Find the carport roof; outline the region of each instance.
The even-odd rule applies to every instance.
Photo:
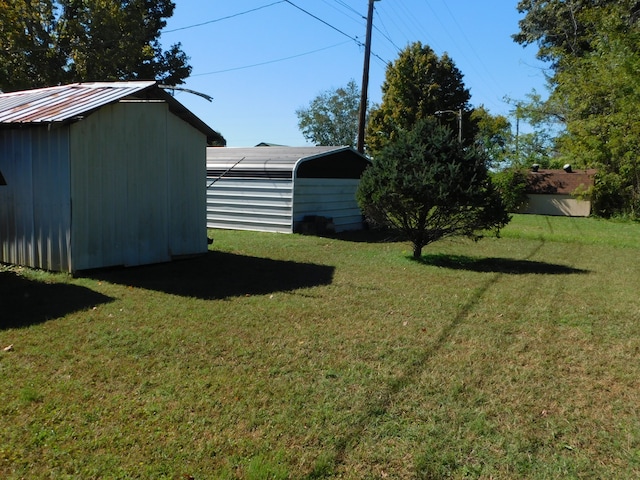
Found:
[[[258,147],[208,147],[207,152],[207,160],[209,164],[215,164],[216,168],[243,170],[267,169],[276,170],[296,170],[300,163],[335,154],[342,153],[353,154],[355,159],[359,157],[366,160],[365,156],[359,153],[351,147],[345,146],[320,146],[298,147],[268,146],[260,146]]]

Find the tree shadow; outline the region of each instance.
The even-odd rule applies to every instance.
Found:
[[[97,305],[112,302],[112,298],[80,286],[60,283],[47,283],[27,279],[12,272],[4,272],[0,273],[0,331],[5,329],[26,327],[64,316],[70,313],[90,308]]]
[[[406,237],[399,231],[391,229],[372,228],[370,229],[365,229],[340,232],[329,235],[325,235],[326,237],[348,242],[359,243],[393,243],[407,241]]]
[[[482,258],[462,255],[430,254],[423,256],[415,261],[428,265],[456,270],[464,270],[478,272],[486,272],[518,275],[531,274],[544,274],[551,275],[574,274],[583,274],[590,273],[590,271],[559,264],[527,260],[520,260],[505,258],[486,257]]]
[[[208,299],[222,299],[232,297],[265,294],[331,284],[335,268],[331,266],[275,260],[227,253],[211,251],[204,255],[160,264],[86,272],[80,273],[88,278],[153,290],[176,295]]]

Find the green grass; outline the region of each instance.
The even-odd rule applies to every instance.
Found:
[[[13,267],[0,267],[0,348],[12,344],[13,351],[0,351],[0,478],[283,479],[472,478],[493,479],[640,478],[640,301],[636,290],[640,273],[640,224],[517,215],[498,239],[442,241],[426,248],[421,262],[412,261],[410,244],[378,241],[364,234],[330,238],[248,232],[210,231],[215,240],[207,256],[161,265],[93,272],[79,278]]]

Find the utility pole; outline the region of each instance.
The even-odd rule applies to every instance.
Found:
[[[374,2],[380,0],[369,0],[366,35],[363,74],[361,99],[359,113],[357,148],[358,152],[364,153],[364,137],[366,118],[369,73],[372,28],[374,7]]]

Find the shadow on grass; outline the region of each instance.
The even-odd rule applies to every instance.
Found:
[[[84,287],[60,283],[46,283],[26,279],[12,272],[0,272],[0,331],[5,329],[25,327],[64,316],[67,314],[82,310],[113,301],[113,299]]]
[[[343,241],[357,243],[393,243],[405,241],[407,240],[399,231],[388,229],[364,229],[360,230],[347,231],[326,235],[328,238],[332,238]]]
[[[332,461],[331,467],[332,471],[337,470],[339,466],[344,464],[349,450],[359,443],[368,426],[375,423],[386,414],[404,389],[416,382],[429,363],[447,343],[476,306],[480,304],[489,289],[502,278],[499,273],[513,273],[517,274],[536,273],[557,274],[588,273],[588,271],[569,267],[541,262],[492,258],[479,258],[451,255],[425,255],[419,261],[426,264],[448,268],[497,273],[498,275],[486,276],[482,285],[479,286],[450,322],[445,325],[430,345],[426,345],[423,351],[416,354],[398,374],[387,382],[375,395],[371,395],[371,404],[358,415],[355,415],[350,427],[340,436],[335,439],[335,447],[331,457]],[[444,466],[449,471],[437,471],[438,465],[432,461],[440,452],[429,452],[429,456],[417,457],[416,478],[440,478],[451,476],[451,471],[458,468],[458,464],[452,463]],[[537,254],[544,245],[543,241],[528,254],[527,259]],[[306,480],[319,477],[310,475]]]
[[[585,274],[590,272],[587,270],[579,269],[563,265],[529,260],[519,260],[504,258],[482,258],[458,255],[432,254],[430,255],[424,255],[415,261],[428,265],[457,270],[464,270],[478,272],[487,272],[519,275],[522,274],[545,274],[550,275],[573,274]]]
[[[329,284],[333,281],[334,267],[314,264],[283,261],[211,251],[204,255],[161,264],[87,272],[82,272],[84,277],[178,295],[206,299],[220,299],[239,296],[258,295]]]

